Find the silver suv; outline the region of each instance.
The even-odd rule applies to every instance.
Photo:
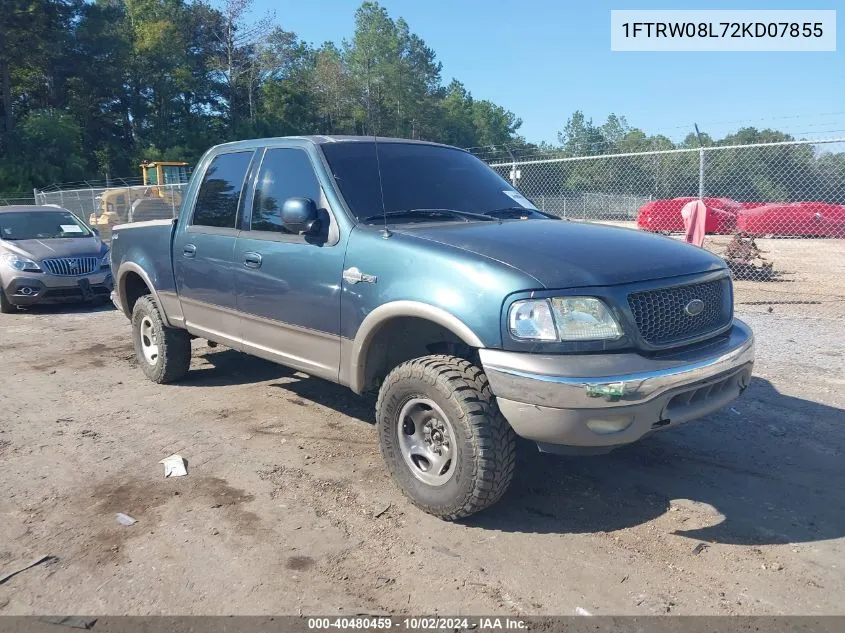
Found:
[[[35,206],[0,206],[0,311],[7,313],[15,312],[18,306],[95,300],[99,298],[107,299],[113,286],[108,249],[95,232],[71,212],[57,207]]]

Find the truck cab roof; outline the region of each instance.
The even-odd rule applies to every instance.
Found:
[[[218,145],[214,148],[258,147],[276,144],[282,144],[287,141],[300,142],[305,141],[317,145],[340,143],[364,143],[377,141],[379,143],[390,144],[394,143],[407,144],[432,145],[465,151],[449,145],[427,141],[392,137],[386,137],[366,135],[304,135],[300,136],[270,137],[242,140]]]

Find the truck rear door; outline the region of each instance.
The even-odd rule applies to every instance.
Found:
[[[193,334],[223,343],[236,349],[241,348],[239,319],[237,313],[234,271],[234,252],[237,234],[238,211],[241,206],[246,177],[255,151],[251,149],[219,154],[211,160],[198,189],[193,209],[184,209],[183,213],[191,213],[174,237],[173,258],[176,283],[187,329]]]

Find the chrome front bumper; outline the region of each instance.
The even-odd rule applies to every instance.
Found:
[[[754,358],[754,340],[750,327],[736,319],[732,331],[712,343],[675,353],[651,358],[634,353],[575,355],[541,355],[479,349],[481,361],[501,410],[518,434],[543,444],[591,447],[611,447],[632,442],[654,430],[704,416],[724,406],[739,395],[750,382]],[[596,433],[591,427],[601,426],[601,420],[629,421],[628,425],[617,431]]]

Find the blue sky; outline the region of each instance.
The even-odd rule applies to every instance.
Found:
[[[756,2],[677,2],[562,0],[380,0],[394,19],[404,16],[410,27],[434,49],[443,65],[444,84],[456,76],[478,98],[490,99],[517,114],[524,121],[520,132],[530,141],[554,141],[569,115],[578,108],[598,122],[612,112],[626,116],[630,124],[651,133],[664,133],[675,141],[683,138],[697,121],[701,130],[719,137],[743,125],[768,126],[809,138],[845,136],[845,71],[842,37],[838,37],[837,52],[795,53],[721,53],[711,52],[653,53],[610,52],[610,9],[804,9],[843,9],[836,17],[845,16],[845,1],[816,0],[809,6],[803,0]],[[352,37],[357,0],[255,0],[254,12],[275,11],[277,23],[313,44]]]

